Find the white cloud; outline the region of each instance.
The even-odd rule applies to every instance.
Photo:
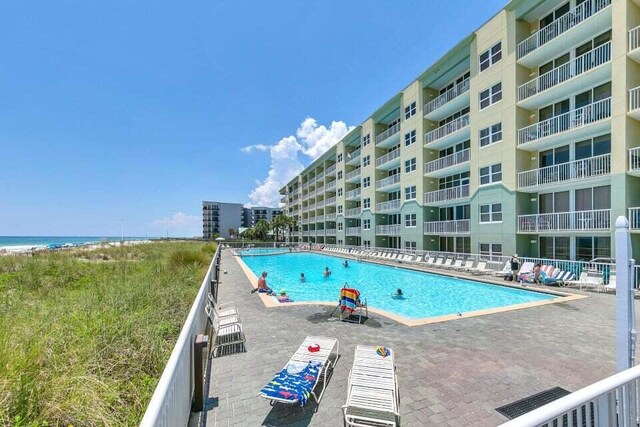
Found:
[[[325,125],[319,125],[314,118],[307,118],[300,125],[296,132],[296,136],[291,135],[283,138],[275,144],[271,146],[261,144],[244,147],[240,150],[246,153],[250,153],[254,150],[263,151],[269,150],[271,158],[271,163],[267,178],[262,181],[256,181],[257,187],[248,195],[254,206],[280,206],[280,197],[279,190],[305,168],[298,155],[303,154],[303,161],[315,160],[343,138],[354,127],[349,127],[342,121],[333,121],[328,129]]]
[[[165,218],[156,220],[152,222],[151,226],[156,228],[167,229],[170,235],[175,236],[193,236],[201,234],[201,218],[197,216],[189,215],[182,212],[175,212],[172,216]]]

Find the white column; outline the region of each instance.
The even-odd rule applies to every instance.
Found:
[[[634,261],[632,257],[629,221],[623,216],[619,216],[616,221],[615,242],[616,274],[617,279],[616,290],[616,371],[620,372],[632,367],[634,362],[635,340],[636,335],[635,322],[634,299],[632,284]]]

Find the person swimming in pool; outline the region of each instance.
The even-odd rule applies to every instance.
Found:
[[[343,266],[346,267],[344,268],[349,267],[349,265],[348,260],[345,259],[343,263]]]
[[[324,271],[323,275],[325,278],[330,276],[331,274],[331,270],[330,272],[329,267],[325,267],[325,271]]]
[[[397,299],[403,299],[405,298],[403,292],[401,288],[397,288],[397,290],[395,294],[392,294],[392,298]]]
[[[301,272],[300,277],[299,279],[301,283],[307,282],[306,281],[306,279],[304,273],[302,273]]]

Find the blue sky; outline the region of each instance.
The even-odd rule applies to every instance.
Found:
[[[128,235],[199,235],[201,200],[220,200],[251,204],[272,200],[275,187],[341,137],[348,128],[359,123],[458,42],[503,7],[506,1],[423,0],[390,2],[210,1],[58,1],[3,2],[0,14],[0,235],[119,235],[122,218]]]

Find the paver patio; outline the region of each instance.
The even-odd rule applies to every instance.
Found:
[[[414,327],[409,327],[375,314],[363,325],[328,320],[329,306],[313,305],[266,308],[258,295],[250,293],[252,286],[230,251],[223,251],[222,270],[226,270],[220,284],[220,302],[234,301],[239,310],[247,341],[247,352],[212,359],[207,411],[192,416],[190,426],[338,426],[342,425],[341,407],[346,399],[348,378],[355,346],[359,344],[384,345],[395,349],[398,379],[401,398],[401,425],[406,426],[495,426],[507,421],[495,408],[558,385],[572,392],[614,373],[615,343],[615,296],[570,290],[590,297],[585,299]],[[321,335],[338,338],[340,342],[340,357],[320,405],[310,401],[306,407],[277,405],[272,407],[269,402],[257,396],[258,391],[283,367],[306,335]]]

